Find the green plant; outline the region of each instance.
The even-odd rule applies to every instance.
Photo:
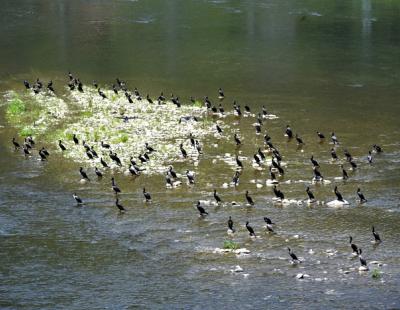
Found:
[[[204,105],[201,101],[197,100],[195,100],[195,103],[194,101],[193,106],[199,107],[203,107]]]
[[[372,270],[371,278],[372,277],[374,279],[378,279],[381,277],[381,273],[380,270],[376,269]]]
[[[239,245],[235,242],[230,240],[226,240],[225,242],[224,240],[223,248],[226,249],[234,250],[239,248]]]
[[[26,106],[24,102],[19,98],[17,94],[14,94],[12,99],[8,105],[6,111],[7,116],[8,118],[15,119],[26,111]]]
[[[23,127],[19,132],[19,135],[23,137],[33,136],[35,131],[34,132],[34,128],[27,126]]]

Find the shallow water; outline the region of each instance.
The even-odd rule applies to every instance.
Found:
[[[204,153],[197,167],[189,160],[173,165],[177,171],[195,170],[197,176],[195,186],[166,189],[163,175],[143,176],[134,179],[115,171],[116,181],[123,191],[120,201],[129,211],[121,216],[117,213],[109,181],[111,174],[83,185],[79,183],[79,164],[63,157],[55,144],[36,139],[51,150],[50,161],[42,162],[35,157],[27,159],[12,148],[11,139],[19,131],[5,122],[5,99],[0,108],[0,308],[52,309],[56,308],[202,308],[233,307],[256,308],[395,308],[400,306],[400,253],[398,249],[400,184],[398,108],[400,5],[394,1],[347,1],[342,3],[313,1],[44,1],[2,1],[0,56],[0,91],[24,92],[21,80],[52,79],[61,98],[69,69],[89,85],[93,79],[109,86],[117,76],[127,81],[128,87],[156,97],[162,90],[167,96],[172,92],[187,103],[190,95],[200,98],[207,95],[216,103],[218,87],[223,87],[226,95],[223,106],[231,111],[233,99],[257,112],[265,105],[278,119],[264,121],[263,130],[267,130],[287,163],[285,181],[293,181],[279,186],[288,199],[306,200],[305,188],[312,178],[311,153],[320,163],[322,173],[332,184],[310,186],[319,201],[334,200],[333,187],[337,185],[350,206],[336,209],[321,205],[313,207],[294,204],[282,207],[272,204],[273,188],[264,186],[267,172],[252,169],[250,159],[264,140],[252,128],[256,118],[228,116],[221,120],[230,127],[225,132],[226,139],[217,140],[211,136],[203,139]],[[316,129],[328,135],[334,130],[341,143],[336,152],[342,159],[344,147],[354,156],[360,168],[345,182],[333,180],[341,174],[338,164],[331,164],[329,139],[323,144],[317,143]],[[233,132],[239,130],[243,143],[239,151],[245,166],[238,188],[223,188],[223,183],[231,181],[235,170],[219,157],[226,153],[235,154]],[[252,252],[246,256],[212,253],[231,237],[226,234],[228,216],[232,216],[237,231],[232,239]],[[226,203],[219,207],[205,207],[211,215],[200,220],[194,203],[199,199],[211,199],[214,187]],[[352,258],[348,238],[351,234],[367,261],[381,261],[383,266],[370,265],[370,272],[358,273],[359,261]],[[287,123],[304,139],[306,145],[299,150],[294,141],[288,142],[282,135]],[[366,157],[373,143],[381,145],[385,153],[374,156],[374,165],[367,164]],[[263,215],[277,223],[275,236],[265,233]],[[286,249],[289,245],[304,262],[291,266]],[[360,186],[369,201],[361,206],[356,203],[356,188]],[[371,225],[375,227],[384,241],[377,247],[372,244]],[[152,194],[153,202],[146,206],[141,192],[143,185]],[[260,238],[250,239],[244,226],[247,219]],[[256,202],[254,207],[244,207],[246,189]],[[71,195],[75,192],[85,200],[85,205],[77,208]],[[381,270],[380,279],[372,279],[372,269]],[[296,280],[297,273],[309,274],[309,278]],[[252,180],[262,180],[263,187],[258,189]],[[240,273],[231,272],[237,264],[244,270]],[[237,201],[242,206],[231,206],[230,201]]]

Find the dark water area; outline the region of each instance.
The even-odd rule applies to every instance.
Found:
[[[400,147],[398,119],[400,91],[400,4],[396,1],[237,1],[231,0],[199,1],[102,1],[98,0],[54,1],[3,0],[1,4],[0,77],[0,211],[0,309],[130,309],[134,308],[201,309],[223,308],[280,309],[364,308],[389,309],[400,307],[400,253],[399,249]],[[212,136],[204,140],[204,154],[197,167],[191,162],[174,164],[176,171],[195,170],[197,177],[195,186],[166,189],[163,175],[143,176],[134,180],[117,171],[115,175],[123,191],[121,199],[128,212],[120,216],[117,212],[107,176],[87,184],[79,184],[79,164],[62,157],[55,145],[47,145],[52,155],[48,163],[26,158],[14,150],[10,141],[19,132],[6,121],[4,93],[10,90],[24,93],[23,80],[53,80],[56,90],[66,87],[68,70],[78,75],[86,85],[95,80],[110,87],[117,76],[127,81],[128,87],[156,97],[161,92],[178,95],[189,105],[189,95],[200,99],[207,95],[215,102],[219,86],[225,90],[224,108],[231,111],[233,99],[257,112],[265,105],[278,119],[265,121],[264,125],[287,162],[287,173],[280,187],[289,199],[306,199],[304,180],[311,181],[312,171],[309,159],[313,153],[331,184],[310,186],[318,199],[327,202],[334,199],[333,188],[336,184],[351,206],[340,208],[299,205],[278,206],[272,202],[272,187],[256,188],[254,180],[266,180],[269,171],[257,171],[251,167],[251,158],[264,139],[254,135],[254,118],[227,116],[223,121],[239,132],[244,142],[240,155],[247,157],[239,187],[225,189],[222,184],[231,180],[234,170],[217,156],[236,153],[233,139],[216,142]],[[343,148],[349,149],[359,166],[346,183],[334,178],[341,175],[339,166],[330,162],[329,135],[334,130],[341,143],[336,152],[343,159]],[[200,220],[194,203],[200,199],[211,199],[215,187],[225,202],[236,201],[242,204],[205,207],[211,215]],[[368,262],[379,261],[381,266],[369,264],[370,272],[358,272],[359,259],[352,257],[348,238],[351,234]],[[251,250],[250,255],[212,253],[231,238],[242,247]],[[301,150],[282,136],[287,123],[307,142]],[[370,166],[365,158],[374,143],[383,147],[383,154],[374,154],[374,164]],[[277,223],[275,235],[266,233],[262,216],[268,216]],[[287,246],[305,261],[298,265],[290,265]],[[360,186],[369,201],[362,206],[356,202],[356,188]],[[226,234],[228,216],[233,218],[237,231],[232,238]],[[384,241],[378,246],[371,244],[373,224]],[[260,238],[250,239],[244,225],[248,219]],[[142,186],[152,192],[152,205],[143,204]],[[246,189],[256,202],[254,207],[244,207]],[[72,195],[75,191],[86,201],[84,206],[76,207]],[[317,143],[316,130],[323,132],[328,138],[324,144]],[[238,264],[244,272],[231,272]],[[296,279],[299,272],[311,277]],[[379,277],[373,278],[374,270],[379,270]]]

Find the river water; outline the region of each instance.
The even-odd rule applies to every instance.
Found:
[[[223,106],[231,111],[233,99],[257,112],[265,105],[278,119],[265,121],[263,127],[272,137],[288,165],[281,189],[289,199],[306,199],[304,180],[311,181],[312,173],[309,157],[313,154],[320,162],[324,175],[332,184],[310,186],[319,200],[334,200],[333,188],[335,183],[351,205],[343,208],[299,205],[278,206],[272,202],[272,187],[255,188],[254,180],[265,180],[268,172],[253,170],[249,161],[264,139],[254,134],[254,118],[228,116],[223,121],[240,131],[243,142],[239,155],[247,158],[238,188],[223,188],[222,184],[231,180],[234,170],[217,156],[236,151],[232,138],[218,142],[212,137],[204,140],[204,153],[197,167],[188,161],[173,165],[177,171],[196,170],[196,186],[165,189],[164,176],[142,176],[134,180],[121,174],[115,175],[123,192],[121,199],[128,212],[120,216],[117,212],[107,176],[104,180],[83,185],[79,183],[78,164],[62,158],[55,144],[46,144],[52,154],[48,163],[26,158],[12,149],[11,138],[18,134],[5,120],[5,99],[0,106],[0,308],[5,309],[99,309],[166,308],[170,309],[247,308],[253,309],[400,308],[400,268],[399,236],[400,132],[398,124],[400,89],[400,4],[396,1],[277,1],[192,0],[116,1],[6,0],[1,2],[0,91],[24,92],[22,80],[53,79],[56,90],[65,87],[68,70],[76,73],[84,83],[99,82],[110,86],[117,77],[125,79],[130,88],[135,87],[156,97],[160,92],[177,94],[189,105],[189,96],[201,98],[207,95],[216,102],[218,88],[223,86],[226,96]],[[341,175],[339,165],[330,163],[330,139],[320,145],[315,133],[318,129],[327,136],[334,130],[342,144],[336,150],[342,159],[344,147],[351,152],[359,166],[346,182],[333,179]],[[226,222],[230,215],[237,230],[232,240],[251,251],[250,255],[212,253],[228,239]],[[226,203],[219,207],[206,207],[209,217],[201,220],[194,205],[198,199],[211,199],[215,187]],[[382,266],[370,265],[370,271],[358,273],[359,258],[352,258],[348,238],[351,234],[368,262],[379,261]],[[301,150],[282,136],[288,123],[306,142]],[[374,143],[383,147],[383,154],[374,154],[374,164],[369,166],[366,156]],[[266,233],[262,216],[269,216],[276,224],[276,235]],[[291,266],[287,251],[288,245],[304,262]],[[153,204],[144,204],[141,192],[143,185],[153,195]],[[368,202],[360,206],[356,201],[357,186],[367,195]],[[371,244],[373,224],[383,240],[378,246]],[[248,219],[259,238],[250,239],[244,225]],[[244,207],[246,189],[256,202],[254,207]],[[76,208],[72,195],[76,191],[87,203]],[[244,272],[231,272],[238,264]],[[298,273],[310,275],[302,279],[295,278]],[[242,206],[231,206],[230,201],[240,202]]]

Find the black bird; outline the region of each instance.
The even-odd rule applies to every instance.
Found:
[[[206,105],[207,109],[210,109],[212,105],[211,101],[209,99],[207,95],[204,99],[205,107]]]
[[[40,151],[46,156],[49,156],[50,155],[46,148],[44,147],[42,147]]]
[[[377,153],[382,153],[383,152],[382,148],[378,145],[374,144],[373,147]]]
[[[249,113],[251,112],[251,110],[249,106],[248,105],[244,105],[246,106],[244,107],[246,112]]]
[[[334,148],[332,148],[331,151],[331,156],[333,160],[337,160],[338,158],[336,152]]]
[[[246,191],[245,196],[248,203],[249,204],[252,206],[254,205],[254,202],[251,196],[250,196],[248,191]]]
[[[343,165],[341,165],[342,173],[343,180],[347,180],[348,179],[348,175],[346,170],[344,169]]]
[[[143,155],[143,156],[146,160],[147,161],[151,160],[150,159],[147,153],[145,152]]]
[[[167,172],[167,174],[173,178],[174,179],[178,178],[177,177],[177,175],[175,171],[174,171],[172,166],[169,166],[169,168]]]
[[[357,190],[357,194],[360,200],[360,204],[362,204],[366,202],[368,201],[366,200],[365,197],[361,191],[361,190],[359,187]]]
[[[289,125],[286,126],[286,130],[285,132],[288,138],[291,139],[293,137],[293,133],[292,130]]]
[[[40,150],[38,151],[40,152],[38,152],[41,159],[41,161],[43,161],[47,160],[46,154],[44,153],[42,149]]]
[[[38,79],[40,78],[37,78],[36,83],[36,85],[38,89],[42,89],[43,87],[43,83]]]
[[[352,158],[352,156],[347,149],[344,150],[344,154],[346,157],[347,161],[350,161]]]
[[[217,124],[216,123],[216,128],[218,133],[221,134],[223,131],[221,127]]]
[[[104,99],[108,98],[107,97],[103,91],[101,91],[100,87],[98,90],[98,94]]]
[[[114,94],[118,94],[118,90],[115,84],[114,85],[113,83],[112,88],[114,92]]]
[[[374,237],[375,241],[375,243],[380,243],[381,241],[379,234],[376,232],[374,226],[372,226],[372,233]]]
[[[29,135],[26,139],[31,145],[35,145],[35,143],[32,137],[30,136]]]
[[[76,138],[76,134],[73,134],[73,140],[76,145],[79,144],[79,141],[77,137]]]
[[[277,169],[280,175],[283,175],[284,173],[284,171],[282,167],[278,163],[275,159],[277,157],[274,157],[272,161],[272,166]]]
[[[241,145],[241,141],[236,133],[234,135],[234,139],[237,146]]]
[[[261,147],[260,149],[259,147],[257,152],[259,156],[262,160],[265,160],[266,158],[263,152],[262,153]]]
[[[289,247],[287,248],[289,253],[289,254],[292,259],[292,262],[295,263],[300,263],[300,261],[291,249]]]
[[[321,132],[317,131],[317,134],[320,139],[320,141],[324,140],[325,138],[325,137]]]
[[[200,201],[198,201],[197,204],[197,208],[200,214],[200,216],[204,216],[208,215],[208,211],[207,213],[204,208],[200,205]]]
[[[195,140],[193,135],[192,134],[191,132],[189,135],[189,137],[190,143],[193,148],[195,145]]]
[[[24,145],[23,148],[24,154],[25,156],[30,155],[29,149]]]
[[[55,91],[53,87],[53,84],[52,80],[50,80],[47,85],[47,89],[54,93]]]
[[[352,158],[349,160],[350,165],[352,166],[353,170],[357,168],[357,165]]]
[[[237,116],[241,116],[242,114],[240,107],[240,105],[237,105],[239,106],[234,105],[234,112],[235,112]]]
[[[194,173],[188,170],[186,171],[186,175],[188,179],[189,184],[194,184],[195,182],[195,177]]]
[[[121,213],[126,211],[126,209],[119,203],[119,199],[117,197],[116,200],[115,204],[119,210],[120,212]]]
[[[16,150],[20,148],[20,144],[17,142],[16,141],[15,137],[13,137],[12,140],[13,146],[14,144],[15,150]]]
[[[81,81],[78,80],[78,87],[77,87],[79,92],[83,92],[83,83],[82,85]]]
[[[183,147],[183,146],[182,142],[180,145],[180,149],[181,153],[184,158],[188,158],[186,157],[188,156],[186,151]]]
[[[353,252],[353,254],[358,254],[358,247],[353,243],[352,242],[353,239],[352,236],[349,236],[349,241],[351,248]]]
[[[339,143],[339,142],[334,132],[332,132],[331,135],[331,139],[334,145],[338,145]]]
[[[147,162],[147,160],[141,153],[138,157],[138,158],[142,164],[143,164]]]
[[[256,124],[255,127],[256,133],[258,136],[261,132],[261,125],[260,124]]]
[[[163,93],[162,91],[158,98],[159,101],[164,102],[166,99],[163,94]]]
[[[148,103],[152,104],[153,102],[149,95],[150,94],[147,94],[146,99],[148,102]]]
[[[110,144],[104,143],[102,140],[101,143],[101,147],[103,148],[110,149]]]
[[[87,158],[88,157],[91,161],[93,158],[93,156],[90,151],[86,151]]]
[[[257,165],[261,166],[261,160],[258,154],[254,154],[253,156],[254,160],[255,161]]]
[[[25,89],[30,89],[31,87],[28,81],[26,80],[23,81],[25,87],[27,88]]]
[[[90,181],[90,180],[87,175],[85,171],[84,171],[82,167],[80,167],[79,171],[83,179],[85,179],[89,181]]]
[[[95,168],[95,172],[98,177],[98,178],[102,178],[103,175],[101,171],[96,167]]]
[[[235,229],[233,227],[233,219],[232,221],[231,216],[229,216],[228,223],[228,228],[232,234],[233,233],[235,232]]]
[[[60,139],[58,144],[61,150],[64,151],[66,150],[66,147],[63,145],[61,140]]]
[[[146,202],[151,202],[151,197],[150,193],[146,192],[145,188],[143,188],[143,194],[146,200]]]
[[[116,185],[114,177],[112,177],[111,180],[112,184],[112,188],[116,195],[121,192],[120,188]]]
[[[129,172],[133,175],[138,176],[136,175],[140,175],[140,170],[135,168],[137,167],[136,166],[131,164],[129,167]]]
[[[129,103],[133,103],[133,101],[130,94],[126,92],[125,91],[125,95],[128,100]]]
[[[224,112],[225,112],[223,107],[221,103],[220,102],[218,110],[220,114],[224,114]]]
[[[75,192],[73,195],[73,197],[77,203],[78,204],[83,204],[83,202],[81,198],[77,195],[76,194]]]
[[[310,201],[315,201],[315,197],[313,193],[311,191],[309,187],[307,187],[306,190],[306,192],[308,196]]]
[[[256,235],[253,228],[250,226],[248,220],[246,223],[246,227],[249,232],[249,235],[253,237],[256,237]]]
[[[299,137],[297,133],[296,132],[296,137],[295,135],[296,139],[297,142],[299,146],[300,145],[304,144],[303,140]]]
[[[214,198],[219,205],[222,201],[218,194],[217,193],[216,189],[214,189],[214,195],[213,193]]]
[[[268,114],[268,112],[264,105],[262,107],[262,112],[263,116],[267,116]]]
[[[369,151],[368,154],[367,159],[370,164],[374,163],[373,162],[373,159],[371,151]]]
[[[28,149],[32,149],[32,145],[30,143],[27,139],[26,137],[24,140],[24,144],[23,145]]]
[[[97,153],[94,149],[93,146],[90,148],[91,154],[92,154],[94,158],[98,158],[98,154]]]
[[[239,171],[236,171],[234,176],[232,180],[232,183],[234,186],[238,186],[239,182],[239,179],[240,175]]]
[[[271,219],[267,217],[262,218],[264,219],[265,223],[270,225],[274,225],[276,223],[273,223]]]
[[[273,188],[274,193],[276,197],[282,200],[284,199],[284,194],[278,189],[277,188],[275,185]]]
[[[243,167],[243,165],[242,160],[241,162],[236,154],[236,163],[238,167],[242,169]]]
[[[224,97],[224,93],[222,89],[223,88],[219,88],[218,92],[220,100],[221,98],[222,100],[225,96]]]
[[[110,150],[109,156],[118,166],[122,166],[121,160],[119,158],[116,153],[112,153]]]
[[[145,145],[146,149],[149,153],[151,153],[155,152],[155,149],[150,146],[149,145],[146,141]]]
[[[101,156],[100,161],[101,163],[104,168],[109,168],[108,164],[104,161],[102,157]]]
[[[344,202],[343,196],[341,194],[338,190],[337,186],[335,186],[334,191],[334,192],[336,196],[338,201]]]
[[[359,257],[360,263],[362,267],[367,267],[367,261],[361,256],[362,252],[362,250],[363,249],[359,248],[358,253],[357,253]]]
[[[319,163],[314,159],[313,154],[310,159],[310,160],[312,163],[314,167],[319,167]]]

